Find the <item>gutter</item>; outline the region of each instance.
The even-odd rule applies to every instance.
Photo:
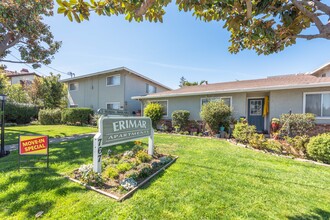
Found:
[[[130,99],[138,100],[139,99],[149,99],[160,98],[181,97],[187,96],[206,95],[220,94],[231,93],[252,92],[267,91],[272,91],[290,89],[295,89],[314,88],[326,86],[330,86],[330,82],[326,82],[324,83],[318,83],[299,85],[278,86],[273,86],[261,88],[257,88],[243,89],[245,88],[240,89],[220,90],[207,91],[195,92],[189,92],[177,94],[168,94],[160,95],[162,94],[156,95],[138,96],[134,96]]]

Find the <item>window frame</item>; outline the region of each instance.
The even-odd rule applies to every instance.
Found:
[[[166,115],[162,115],[162,117],[168,117],[169,106],[168,101],[169,100],[151,100],[150,103],[167,102],[166,103],[167,108],[166,111]]]
[[[320,91],[318,92],[304,92],[303,95],[303,112],[305,115],[306,111],[306,96],[310,94],[317,94],[321,95],[321,115],[323,115],[323,94],[330,94],[330,91]],[[316,119],[330,119],[330,116],[315,116]]]
[[[220,100],[228,98],[230,99],[230,106],[228,107],[232,108],[232,96],[218,96],[216,97],[204,97],[200,98],[200,112],[201,110],[203,105],[202,102],[203,104],[203,99],[216,99]]]
[[[106,85],[107,87],[120,86],[121,84],[121,75],[120,74],[116,74],[116,75],[107,76],[106,79]],[[119,77],[119,84],[109,85],[108,84],[108,78],[112,78],[110,77]]]
[[[69,87],[68,85],[69,88],[69,91],[78,91],[79,89],[79,83],[77,82],[72,82],[74,83],[69,83]],[[70,85],[72,84],[76,84],[76,89],[72,90],[71,89]]]
[[[121,106],[121,102],[107,102],[106,105],[106,109],[109,110],[122,110]],[[107,108],[110,103],[110,105],[113,104],[119,104],[119,108],[117,109],[109,109]]]

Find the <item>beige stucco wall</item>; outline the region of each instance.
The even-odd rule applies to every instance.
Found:
[[[32,83],[33,79],[34,81],[35,75],[23,75],[21,76],[17,75],[19,76],[14,76],[10,77],[10,82],[12,85],[15,84],[20,84],[21,79],[23,81],[31,81]]]
[[[322,88],[300,89],[283,90],[277,91],[271,91],[270,94],[270,118],[274,118],[274,117],[278,118],[281,114],[286,113],[288,113],[291,109],[293,113],[303,113],[304,110],[303,107],[304,92],[315,92],[330,91],[329,87]],[[330,124],[330,120],[328,119],[317,119],[317,123],[328,124]]]

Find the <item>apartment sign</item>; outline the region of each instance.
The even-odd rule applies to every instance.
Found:
[[[95,172],[101,172],[101,168],[102,148],[119,144],[147,137],[149,137],[149,143],[148,154],[153,156],[153,149],[154,131],[153,131],[151,119],[147,117],[114,117],[102,116],[99,120],[99,132],[94,136],[93,147],[93,166]]]

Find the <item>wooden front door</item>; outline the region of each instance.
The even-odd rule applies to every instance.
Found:
[[[253,99],[248,99],[248,121],[249,125],[255,125],[258,132],[262,132],[264,129],[264,119],[263,114],[264,102],[264,98],[257,98]]]

